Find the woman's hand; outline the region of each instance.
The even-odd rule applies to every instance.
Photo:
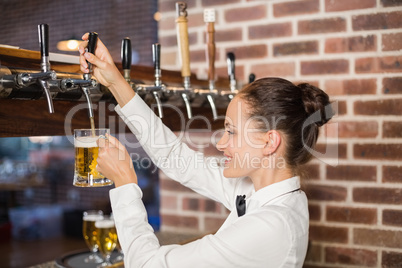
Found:
[[[87,61],[92,64],[93,74],[96,78],[99,83],[109,88],[117,101],[120,105],[122,107],[129,101],[134,97],[135,93],[131,87],[126,81],[115,64],[108,50],[101,40],[98,37],[98,39],[94,54],[84,51],[88,43],[89,42],[82,42],[79,47],[80,57],[80,68],[82,72],[87,73],[89,72]],[[87,33],[82,36],[83,41],[87,41],[89,34]]]
[[[103,175],[109,179],[114,181],[116,187],[118,187],[130,183],[137,183],[137,176],[134,169],[131,159],[125,147],[114,137],[110,135],[107,135],[106,139],[101,138],[98,140],[99,150],[97,162],[98,162],[97,170]]]

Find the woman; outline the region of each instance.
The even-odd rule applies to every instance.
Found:
[[[116,110],[130,128],[154,162],[159,165],[166,175],[201,194],[222,203],[232,212],[217,233],[184,245],[161,246],[147,221],[147,216],[141,198],[142,194],[128,154],[124,146],[111,136],[106,140],[100,140],[101,149],[98,158],[99,171],[114,181],[116,187],[110,191],[110,199],[120,242],[124,252],[125,267],[302,267],[307,250],[309,221],[306,195],[300,190],[299,174],[303,165],[310,159],[309,149],[314,148],[318,134],[318,128],[330,119],[320,116],[318,120],[308,120],[313,115],[324,115],[324,107],[330,104],[328,97],[322,90],[307,84],[296,86],[286,80],[278,78],[266,78],[258,80],[242,89],[228,106],[225,121],[225,133],[216,146],[226,156],[222,165],[216,159],[198,163],[203,154],[191,150],[177,138],[133,91],[117,69],[106,47],[99,39],[94,55],[84,51],[86,43],[80,46],[81,71],[88,72],[87,60],[93,64],[94,74],[98,81],[109,88],[119,103]],[[184,158],[189,165],[184,171],[166,163],[173,163],[178,157]],[[88,40],[85,34],[82,40]],[[245,203],[240,196],[245,196]]]

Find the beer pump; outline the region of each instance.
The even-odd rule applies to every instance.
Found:
[[[215,31],[214,27],[215,19],[215,9],[204,9],[204,21],[207,25],[206,36],[207,43],[206,50],[206,57],[208,65],[208,71],[209,91],[206,96],[212,110],[213,117],[214,121],[218,119],[218,116],[215,103],[213,98],[216,97],[218,92],[215,88],[215,57],[216,53],[215,40]]]
[[[229,85],[230,91],[223,91],[222,90],[221,95],[225,95],[228,96],[229,99],[232,100],[234,96],[237,92],[237,83],[235,77],[235,56],[233,52],[228,52],[227,55],[227,62],[229,81]]]
[[[139,95],[143,97],[149,92],[154,98],[156,102],[158,110],[159,117],[163,119],[162,101],[161,103],[159,92],[165,91],[165,87],[162,83],[161,79],[160,58],[160,44],[156,43],[152,45],[152,51],[153,59],[155,74],[155,80],[154,85],[134,84],[131,80],[130,69],[131,71],[131,56],[132,52],[131,43],[130,39],[128,37],[122,40],[122,48],[121,53],[124,76],[126,80],[135,90]]]
[[[17,88],[17,90],[27,87],[34,84],[38,84],[45,94],[48,105],[49,114],[54,112],[53,102],[50,90],[52,83],[56,83],[57,76],[56,72],[50,69],[49,52],[49,26],[46,24],[39,24],[38,29],[41,57],[41,72],[24,72],[16,74],[11,74],[11,72],[5,68],[2,68],[2,73],[6,73],[0,80],[0,89],[4,90],[8,88]]]
[[[191,90],[190,75],[191,77],[190,63],[188,29],[187,10],[187,4],[184,2],[176,2],[176,11],[177,19],[176,17],[177,33],[177,39],[179,50],[179,56],[182,67],[181,72],[183,79],[183,90],[176,90],[176,92],[180,93],[185,105],[187,111],[187,115],[190,120],[192,117],[192,112],[190,104],[191,95],[190,97]]]
[[[62,91],[68,91],[80,87],[84,95],[88,105],[88,115],[91,121],[91,124],[93,124],[93,117],[94,119],[93,108],[91,98],[91,89],[98,87],[98,84],[96,80],[92,79],[92,64],[87,61],[89,72],[83,75],[83,79],[79,79],[67,78],[61,80],[60,87]],[[86,50],[91,53],[94,53],[97,41],[98,35],[96,32],[89,32],[88,43]]]

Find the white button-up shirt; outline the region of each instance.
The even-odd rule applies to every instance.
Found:
[[[135,135],[147,153],[158,167],[162,169],[166,175],[199,193],[225,205],[231,212],[217,233],[184,245],[176,245],[160,246],[159,242],[147,220],[146,210],[141,200],[142,194],[141,189],[135,184],[129,184],[110,190],[110,196],[113,213],[119,238],[124,254],[125,267],[192,267],[270,267],[274,268],[287,267],[302,267],[307,250],[309,225],[307,199],[305,195],[300,189],[299,177],[290,178],[263,188],[255,192],[252,182],[246,178],[225,178],[221,167],[216,158],[204,158],[201,153],[191,150],[176,137],[149,108],[137,94],[133,99],[122,108],[117,105],[116,110]],[[246,214],[238,218],[235,203],[236,195],[246,195]],[[177,161],[187,164],[177,169]]]

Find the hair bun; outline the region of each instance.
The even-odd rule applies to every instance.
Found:
[[[332,117],[334,113],[333,114],[332,108],[328,105],[330,105],[329,96],[322,90],[314,86],[307,83],[303,83],[298,85],[302,93],[302,99],[307,117],[311,116],[313,114],[318,111],[320,111],[321,120],[314,122],[319,127],[320,127],[329,121]]]

